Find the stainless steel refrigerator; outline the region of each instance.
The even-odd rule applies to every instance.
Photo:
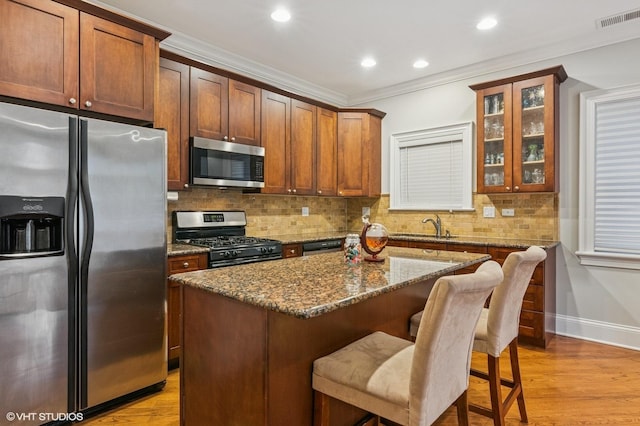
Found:
[[[163,386],[167,372],[166,345],[166,135],[164,131],[87,118],[0,102],[0,424],[13,415],[18,424],[40,424],[55,419],[45,413],[79,413],[138,390]]]

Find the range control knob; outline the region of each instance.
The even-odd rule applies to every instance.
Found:
[[[225,251],[222,253],[223,257],[227,258],[231,256],[231,252],[227,251]]]

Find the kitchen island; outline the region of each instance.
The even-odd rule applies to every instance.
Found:
[[[384,262],[346,265],[340,252],[185,273],[173,275],[170,279],[182,285],[181,423],[186,425],[207,424],[242,425],[312,425],[313,397],[311,379],[312,361],[377,330],[408,339],[408,318],[423,307],[436,278],[489,259],[489,255],[468,253],[389,247],[383,252]],[[331,413],[336,416],[334,424],[341,424],[338,419],[353,422],[362,415],[361,411],[335,402]]]

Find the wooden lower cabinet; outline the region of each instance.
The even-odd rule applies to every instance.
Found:
[[[523,299],[519,332],[519,342],[545,348],[555,333],[556,291],[555,279],[556,267],[555,259],[556,253],[556,247],[546,248],[547,256],[545,261],[538,265],[534,271],[528,288]],[[501,264],[511,252],[524,250],[519,248],[457,243],[453,242],[432,242],[399,240],[389,239],[389,245],[404,247],[479,253],[487,253],[491,255],[491,259]],[[474,272],[479,264],[455,271],[460,274]]]
[[[168,359],[170,367],[176,366],[180,358],[180,330],[181,312],[180,285],[171,281],[167,281],[167,315]],[[195,254],[174,256],[168,257],[168,276],[178,273],[184,272],[188,272],[207,268],[208,260],[208,256],[206,252],[201,254]]]
[[[535,269],[524,297],[520,319],[519,342],[545,348],[555,334],[556,293],[556,260],[556,247],[546,248],[547,258],[541,263]],[[502,264],[510,252],[522,250],[505,247],[493,247],[489,246],[488,251],[492,259]]]

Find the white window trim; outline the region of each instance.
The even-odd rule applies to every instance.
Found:
[[[390,210],[423,210],[474,211],[472,198],[473,186],[473,122],[465,122],[456,124],[415,131],[395,133],[390,136]],[[401,146],[410,144],[416,140],[432,139],[439,140],[446,138],[453,140],[462,140],[463,197],[463,206],[455,208],[443,205],[426,206],[413,204],[401,204],[399,195],[401,190],[400,150]]]
[[[577,254],[582,265],[632,269],[640,269],[640,256],[633,254],[602,252],[598,252],[594,250],[595,242],[595,168],[596,128],[596,112],[598,104],[640,97],[640,85],[613,89],[597,90],[580,93],[580,153],[579,192],[580,196],[579,203],[579,241]]]

